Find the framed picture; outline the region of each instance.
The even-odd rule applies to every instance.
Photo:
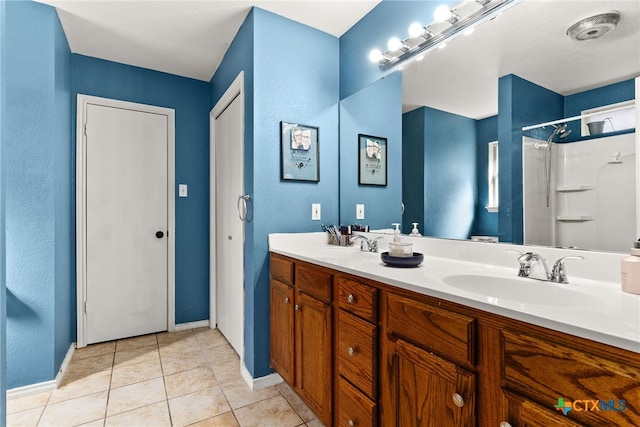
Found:
[[[281,147],[281,180],[308,181],[319,182],[319,153],[318,138],[319,128],[315,127],[281,121],[280,126],[281,133],[280,137]]]
[[[387,139],[363,134],[358,134],[359,143],[358,152],[358,165],[359,185],[366,185],[387,186]]]

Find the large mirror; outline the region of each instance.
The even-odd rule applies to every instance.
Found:
[[[524,134],[521,127],[568,118],[591,108],[635,99],[635,78],[640,75],[640,2],[633,0],[612,0],[607,2],[583,0],[550,1],[525,0],[500,16],[479,26],[472,35],[456,37],[443,48],[429,52],[423,61],[404,64],[402,71],[402,132],[403,156],[402,171],[403,233],[408,233],[415,221],[422,235],[461,239],[494,237],[504,242],[622,251],[636,238],[635,221],[627,229],[617,232],[628,240],[624,247],[600,246],[593,240],[578,238],[587,234],[597,234],[592,216],[581,216],[580,222],[556,210],[552,215],[555,221],[560,216],[567,231],[551,230],[564,238],[547,240],[533,239],[531,220],[526,226],[525,212],[531,219],[538,210],[537,204],[526,206],[527,176],[523,169],[523,137],[536,139],[544,143],[556,128],[552,124]],[[620,12],[620,20],[616,28],[600,38],[584,41],[573,40],[567,34],[567,29],[580,20],[609,11]],[[489,142],[498,141],[499,151],[499,205],[495,210],[489,204]],[[559,176],[567,171],[554,171],[554,188],[563,190],[553,196],[558,200],[584,197],[596,192],[580,184],[564,185]],[[605,138],[581,135],[585,120],[570,123],[572,135],[561,141],[557,134],[551,144],[586,140],[607,143]],[[342,212],[342,205],[350,206],[354,199],[352,187],[348,192],[341,188],[341,221],[348,224],[353,220]],[[380,224],[400,223],[398,209],[394,204]],[[571,150],[556,149],[554,163],[571,162]],[[638,139],[633,131],[620,132],[637,147]],[[615,210],[604,214],[601,218],[616,218]],[[609,161],[617,149],[605,150]],[[636,182],[623,182],[619,185],[627,189]],[[354,95],[362,105],[362,92]],[[581,232],[578,225],[588,225]],[[610,210],[621,209],[613,204]]]

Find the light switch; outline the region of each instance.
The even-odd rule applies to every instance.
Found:
[[[312,204],[312,220],[320,220],[321,218],[321,204],[317,203],[313,203],[315,204]]]
[[[364,206],[364,204],[356,204],[356,218],[357,220],[361,220],[365,219]]]
[[[187,197],[188,195],[188,186],[185,184],[179,184],[179,197]]]

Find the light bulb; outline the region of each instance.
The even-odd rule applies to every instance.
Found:
[[[423,36],[425,32],[425,28],[420,23],[416,22],[415,22],[410,25],[410,26],[408,30],[408,33],[411,38],[415,38]]]
[[[387,46],[390,51],[397,51],[403,48],[403,43],[400,39],[396,37],[392,37],[388,42]]]
[[[375,62],[380,62],[384,57],[383,53],[378,49],[374,49],[370,51],[369,56],[370,61]]]
[[[444,5],[441,5],[436,8],[434,12],[434,19],[438,22],[443,22],[447,21],[452,17],[452,13],[448,6]]]

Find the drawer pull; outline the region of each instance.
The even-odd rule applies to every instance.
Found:
[[[348,347],[347,351],[350,356],[353,356],[356,351],[357,350],[353,347]]]
[[[353,303],[355,300],[355,298],[353,294],[349,294],[347,298],[347,300],[349,303]]]
[[[512,427],[511,424],[505,421],[502,421],[499,426],[500,427]]]
[[[287,297],[285,297],[284,300],[285,303],[288,303],[289,302],[289,298]]]
[[[357,426],[357,421],[351,419],[348,421],[348,425],[351,427],[353,427]]]
[[[464,401],[463,397],[459,394],[458,393],[454,393],[452,397],[455,405],[461,408],[464,406]]]
[[[297,304],[294,305],[294,310],[298,311],[300,308],[301,307]]]

